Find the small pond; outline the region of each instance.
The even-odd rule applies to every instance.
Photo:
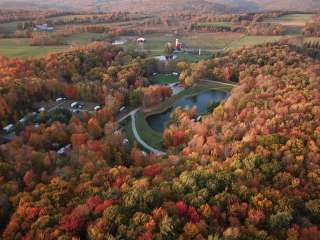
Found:
[[[186,107],[192,108],[190,107],[196,106],[199,114],[206,113],[208,109],[208,105],[213,102],[220,102],[228,97],[228,93],[221,91],[212,90],[210,91],[206,91],[202,92],[197,95],[183,98],[179,100],[176,101],[173,106],[166,111],[162,113],[149,116],[147,119],[148,124],[155,130],[159,132],[163,132],[166,126],[166,125],[170,119],[171,114],[177,107],[188,108]]]

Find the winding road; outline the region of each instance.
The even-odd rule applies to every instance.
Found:
[[[124,116],[118,120],[118,124],[119,123],[123,121],[128,117],[130,116],[131,117],[131,121],[132,131],[137,142],[146,149],[156,155],[165,155],[166,153],[154,148],[146,143],[140,136],[137,129],[136,124],[136,113],[142,108],[138,107],[140,108],[135,109],[128,113]],[[222,85],[234,87],[238,85],[237,84],[231,83],[226,83],[210,80],[204,79],[206,80],[201,80],[205,82],[217,83]]]
[[[134,109],[130,114],[132,122],[132,129],[134,136],[139,143],[140,144],[146,149],[151,152],[155,154],[156,155],[165,155],[166,153],[156,149],[152,147],[146,143],[145,142],[140,136],[137,130],[136,125],[136,118],[135,116],[139,109]]]

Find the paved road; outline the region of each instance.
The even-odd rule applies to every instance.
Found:
[[[58,104],[52,107],[51,109],[47,110],[47,112],[51,112],[57,109],[67,101],[64,100],[62,101]]]
[[[207,79],[202,79],[201,81],[205,82],[214,83],[220,84],[222,85],[234,87],[239,85],[237,83],[225,82],[216,81]]]
[[[137,108],[131,111],[122,117],[118,120],[116,121],[119,123],[120,123],[130,116],[131,116],[131,112],[132,114],[135,110],[136,113],[139,109],[140,110],[141,107],[140,107],[138,108]]]
[[[133,110],[130,114],[132,122],[132,130],[135,138],[144,148],[157,155],[164,155],[167,153],[158,150],[150,146],[146,143],[144,141],[140,136],[137,130],[136,125],[136,118],[135,116],[137,112],[140,109]]]

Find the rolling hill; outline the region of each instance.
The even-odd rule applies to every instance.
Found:
[[[168,12],[188,10],[189,11],[227,12],[242,11],[253,11],[276,10],[290,10],[309,11],[320,10],[320,0],[306,0],[302,2],[301,0],[164,0],[160,1],[148,0],[87,0],[83,1],[77,0],[50,0],[46,1],[38,0],[20,0],[8,1],[6,0],[0,3],[0,8],[19,8],[28,9],[33,8],[43,9],[54,8],[62,10],[90,10],[97,11],[95,10],[112,11],[137,11],[160,12]]]

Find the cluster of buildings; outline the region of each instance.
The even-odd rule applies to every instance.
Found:
[[[34,27],[34,31],[43,32],[53,32],[54,30],[54,28],[53,27],[49,27],[48,24],[40,24],[42,25],[37,25]]]

